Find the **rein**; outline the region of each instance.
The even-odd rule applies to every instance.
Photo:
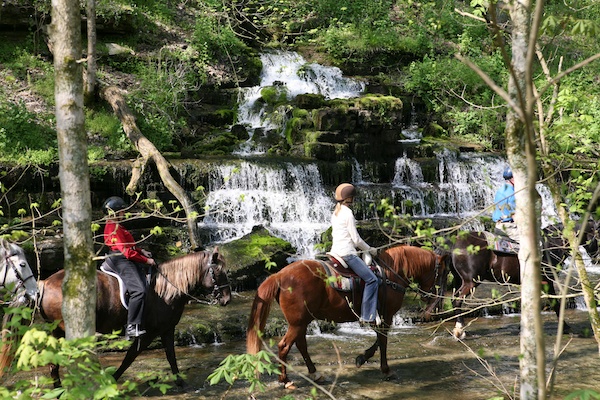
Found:
[[[407,288],[410,286],[410,282],[405,278],[401,276],[392,268],[386,263],[378,257],[377,258],[379,263],[394,276],[399,280],[407,286],[403,286],[399,283],[391,280],[385,275],[385,284],[389,286],[393,289],[402,293],[405,293]],[[418,291],[428,295],[434,294],[433,289],[435,288],[435,284],[439,276],[440,264],[436,258],[436,264],[434,270],[431,271],[434,277],[434,284],[432,285],[432,289],[428,292],[423,291],[419,286]]]

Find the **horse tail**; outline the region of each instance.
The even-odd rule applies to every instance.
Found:
[[[267,318],[269,314],[273,300],[278,297],[280,288],[277,273],[266,279],[259,287],[255,296],[251,310],[247,331],[247,354],[255,354],[259,352],[262,344],[261,337],[265,327]]]

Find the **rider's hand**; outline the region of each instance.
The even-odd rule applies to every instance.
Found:
[[[154,259],[152,258],[148,258],[146,262],[146,264],[151,265],[156,265],[156,263]]]
[[[140,250],[143,255],[148,258],[152,258],[152,253],[149,251],[142,249]]]
[[[368,251],[372,256],[377,256],[378,253],[378,249],[373,247],[370,247]]]

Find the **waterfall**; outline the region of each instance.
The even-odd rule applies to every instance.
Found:
[[[493,204],[493,200],[496,187],[502,181],[502,172],[506,162],[501,158],[472,153],[465,153],[457,154],[446,150],[436,153],[438,164],[437,168],[436,181],[426,182],[420,164],[414,160],[407,158],[406,154],[396,160],[395,169],[395,175],[392,182],[392,196],[401,204],[402,212],[421,217],[452,216],[463,218],[474,216]],[[411,200],[408,207],[403,200]]]
[[[417,161],[407,158],[406,154],[396,160],[394,178],[392,182],[392,195],[402,206],[402,212],[422,217],[455,216],[461,218],[468,218],[480,214],[491,215],[496,190],[504,181],[502,174],[508,162],[503,158],[491,155],[472,153],[455,153],[445,149],[435,154],[438,162],[437,175],[437,181],[426,183],[421,166]],[[537,184],[536,188],[542,199],[542,227],[558,222],[557,212],[548,188],[542,184]],[[483,225],[474,225],[469,229],[484,230]],[[403,205],[403,199],[410,200],[411,207]]]
[[[280,109],[269,113],[269,106],[261,101],[261,90],[266,87],[277,86],[284,88],[289,101],[301,94],[321,94],[327,99],[358,97],[365,90],[365,83],[344,77],[340,68],[323,66],[315,63],[307,63],[305,59],[296,52],[278,51],[269,53],[264,53],[260,56],[263,66],[258,86],[240,89],[238,100],[238,114],[237,123],[246,126],[251,137],[236,153],[241,155],[262,154],[266,150],[260,146],[253,145],[252,137],[259,129],[264,132],[273,131],[283,133],[286,121]]]
[[[206,204],[208,212],[201,225],[210,242],[226,242],[250,233],[255,226],[264,226],[272,234],[289,242],[295,247],[300,258],[313,258],[315,254],[314,244],[318,243],[322,232],[329,228],[331,211],[334,205],[332,196],[326,193],[318,167],[313,163],[295,164],[284,162],[275,166],[262,161],[250,161],[248,155],[263,152],[251,138],[237,154],[243,156],[243,162],[234,165],[222,164],[215,167],[209,184]],[[507,164],[505,159],[493,154],[449,151],[439,150],[433,157],[421,160],[409,158],[406,153],[396,159],[394,176],[391,182],[380,182],[362,171],[358,159],[352,159],[352,181],[358,188],[363,202],[376,203],[382,198],[391,198],[398,211],[419,218],[456,218],[464,220],[481,215],[491,215],[495,191],[503,181],[502,172]],[[240,90],[238,121],[250,130],[252,136],[257,132],[283,132],[281,115],[286,113],[270,109],[261,99],[261,91],[264,87],[273,86],[284,88],[288,101],[303,93],[321,94],[327,99],[356,97],[366,89],[364,83],[343,77],[339,69],[306,62],[299,54],[292,52],[273,52],[260,55],[263,66],[258,86]],[[551,223],[556,214],[549,192],[543,185],[538,185],[543,204],[542,222],[544,226]],[[404,142],[420,141],[420,134],[416,126],[411,126]],[[370,218],[375,211],[365,205],[357,215],[358,220]],[[477,230],[486,229],[478,219],[474,218],[463,228]]]
[[[318,168],[313,164],[300,165],[288,163],[276,167],[243,161],[239,166],[229,165],[219,165],[215,170],[210,182],[206,204],[208,212],[200,226],[210,231],[210,240],[216,242],[226,242],[250,233],[253,227],[261,225],[274,235],[291,243],[296,248],[299,258],[314,258],[315,253],[314,246],[319,240],[321,233],[328,229],[330,217],[334,205],[331,196],[325,193]]]

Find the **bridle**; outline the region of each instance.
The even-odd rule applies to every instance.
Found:
[[[208,275],[212,281],[213,290],[210,296],[214,299],[209,303],[214,304],[218,302],[222,295],[222,289],[229,287],[231,291],[231,285],[228,279],[226,284],[220,285],[218,284],[216,275],[215,271],[218,270],[223,274],[223,270],[222,266],[214,263],[209,264],[206,272],[205,273],[205,277]]]
[[[23,276],[11,258],[17,254],[11,255],[4,255],[4,265],[5,263],[4,271],[0,285],[0,286],[4,287],[6,286],[6,282],[8,275],[8,267],[9,265],[17,278],[17,285],[15,289],[15,292],[22,287],[24,287],[26,282],[30,279],[35,279],[34,275],[32,274],[24,278]],[[20,264],[21,267],[24,267],[25,263],[23,260]]]

